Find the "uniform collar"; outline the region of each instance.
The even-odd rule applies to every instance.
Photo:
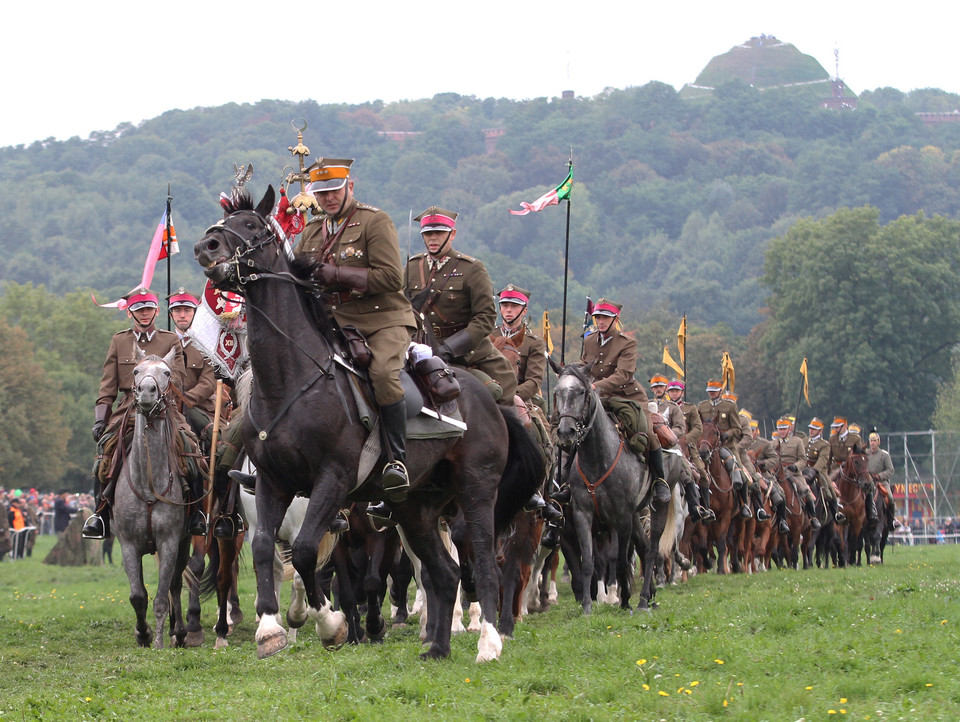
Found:
[[[157,328],[155,328],[148,332],[143,332],[133,331],[134,334],[138,342],[150,342],[157,332]]]
[[[432,271],[436,271],[440,269],[450,260],[450,256],[446,255],[439,259],[436,259],[428,254],[427,258],[428,266]]]
[[[602,333],[598,332],[598,339],[600,346],[604,346],[613,339],[613,334],[605,336]]]

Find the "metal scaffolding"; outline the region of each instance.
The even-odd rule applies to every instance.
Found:
[[[895,468],[892,484],[903,484],[904,493],[903,506],[903,515],[910,519],[919,506],[930,512],[923,515],[937,519],[957,516],[956,510],[960,504],[960,433],[948,431],[924,431],[890,432],[882,435],[883,445],[890,454]]]

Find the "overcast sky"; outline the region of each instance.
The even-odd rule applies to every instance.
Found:
[[[292,3],[192,0],[151,4],[109,0],[82,3],[55,0],[39,5],[26,2],[5,3],[0,88],[7,111],[0,123],[0,147],[52,137],[64,139],[152,118],[168,110],[277,99],[341,103],[425,98],[441,92],[520,99],[558,95],[565,89],[590,97],[607,87],[624,88],[661,80],[680,90],[714,57],[761,33],[775,36],[817,59],[832,76],[835,47],[840,50],[840,75],[855,92],[889,86],[905,91],[929,86],[960,93],[960,44],[955,40],[957,8],[948,3],[919,0],[904,5],[848,0],[793,2],[766,0],[651,2],[488,0],[481,2],[366,2],[362,0]]]

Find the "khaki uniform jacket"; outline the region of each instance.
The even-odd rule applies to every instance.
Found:
[[[593,364],[590,374],[593,378],[599,396],[615,396],[646,404],[648,400],[647,394],[634,377],[638,357],[635,340],[616,330],[605,345],[601,345],[599,331],[585,337],[582,361],[586,364]]]
[[[340,326],[353,325],[367,338],[383,328],[405,326],[415,330],[416,322],[410,303],[403,292],[403,277],[396,230],[390,218],[385,212],[351,198],[340,217],[346,225],[327,251],[320,257],[322,250],[331,237],[327,224],[328,216],[317,216],[307,224],[295,251],[297,256],[345,267],[369,268],[366,292],[334,287],[324,288],[324,292],[345,294],[344,298],[329,305],[335,319]],[[379,351],[371,345],[375,357]]]
[[[678,405],[664,395],[662,399],[655,399],[657,410],[665,419],[670,427],[679,438],[685,435],[687,425],[686,420],[682,411]]]
[[[830,443],[818,435],[817,438],[809,442],[806,449],[806,460],[807,466],[815,467],[824,480],[828,477],[830,454]]]
[[[546,371],[547,362],[544,342],[527,327],[523,325],[520,330],[507,342],[517,348],[518,358],[516,373],[518,383],[516,393],[523,401],[527,402],[541,393],[541,387]],[[497,327],[491,335],[491,339],[495,339],[504,335],[502,327]]]
[[[693,453],[697,453],[697,448],[702,435],[702,422],[697,405],[684,401],[679,405],[686,421],[686,437]]]
[[[863,448],[863,444],[859,435],[851,432],[848,432],[845,438],[841,440],[839,434],[832,437],[830,441],[830,466],[831,470],[839,467],[844,462],[851,451],[855,446]]]
[[[216,378],[213,368],[197,347],[189,340],[183,347],[186,375],[184,385],[184,399],[191,406],[205,413],[212,420],[215,414],[215,401],[213,397],[216,389]]]
[[[139,347],[145,354],[163,357],[172,349],[176,350],[176,356],[171,366],[172,382],[179,389],[183,390],[185,374],[183,350],[179,339],[175,333],[157,329],[148,341],[147,334],[142,334],[138,340],[132,328],[116,333],[112,339],[103,368],[96,404],[112,406],[119,394],[123,395],[112,416],[117,417],[133,405],[133,369],[137,365],[136,348]]]
[[[476,259],[451,249],[444,264],[434,272],[429,265],[429,253],[417,254],[410,259],[405,269],[405,287],[409,298],[415,298],[429,288],[429,293],[421,308],[424,319],[432,328],[437,341],[441,342],[459,331],[465,331],[473,343],[473,349],[455,359],[456,363],[480,369],[500,385],[503,391],[502,402],[512,401],[516,391],[517,379],[514,367],[493,345],[489,337],[495,327],[497,315],[492,284],[484,264]]]
[[[873,454],[868,448],[867,453],[868,470],[872,475],[876,473],[878,477],[876,481],[888,483],[894,474],[894,467],[889,452],[883,449],[879,449]]]
[[[777,451],[773,443],[762,437],[758,436],[756,439],[744,437],[741,442],[741,457],[746,463],[748,450],[756,455],[757,463],[763,462],[765,472],[775,475],[779,462]]]
[[[803,440],[795,436],[791,435],[785,439],[778,438],[772,443],[779,456],[781,466],[785,468],[790,465],[795,465],[802,467],[801,461],[806,460],[806,451]]]
[[[720,431],[727,433],[728,439],[723,445],[736,453],[736,445],[744,436],[739,417],[739,412],[735,404],[725,399],[720,399],[716,405],[709,399],[699,402],[698,409],[703,422],[710,420],[715,421]]]

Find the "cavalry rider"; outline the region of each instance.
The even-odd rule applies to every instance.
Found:
[[[489,336],[494,346],[512,365],[517,380],[516,395],[522,402],[538,434],[541,447],[547,450],[550,446],[549,435],[549,425],[543,411],[544,403],[539,391],[546,371],[546,345],[526,324],[530,292],[511,284],[497,293],[500,314],[503,321]],[[552,505],[546,505],[539,493],[535,493],[524,508],[529,511],[539,510],[546,520],[561,519],[562,513]]]
[[[698,446],[702,435],[702,421],[696,405],[688,402],[684,399],[685,383],[677,378],[670,380],[666,388],[666,393],[671,400],[679,406],[684,416],[686,429],[685,438],[681,436],[681,443],[686,443],[689,451],[689,460],[697,470],[699,475],[698,484],[703,509],[710,515],[701,521],[708,522],[713,521],[717,518],[710,508],[710,478],[699,452]]]
[[[779,532],[783,534],[789,534],[789,527],[785,517],[785,500],[782,488],[776,476],[776,471],[779,462],[774,443],[762,437],[759,432],[759,424],[746,409],[740,411],[741,428],[746,429],[743,439],[737,445],[746,472],[751,477],[762,496],[768,494],[774,510]],[[762,502],[758,502],[758,508],[762,507]]]
[[[585,337],[581,362],[587,366],[589,375],[593,378],[592,388],[596,390],[603,404],[615,413],[622,427],[622,432],[631,448],[639,454],[645,448],[647,465],[653,480],[653,500],[664,504],[670,500],[670,489],[665,479],[661,447],[650,420],[647,394],[634,377],[638,358],[636,340],[625,335],[619,330],[620,305],[601,297],[593,307],[592,315],[597,331]]]
[[[734,402],[722,398],[724,384],[720,381],[711,378],[707,384],[706,390],[709,398],[699,402],[698,409],[702,421],[715,423],[720,434],[721,444],[719,452],[729,474],[734,487],[740,496],[742,504],[740,514],[742,518],[749,518],[751,513],[747,500],[748,492],[753,492],[755,496],[759,497],[759,489],[754,486],[751,477],[740,472],[743,466],[737,445],[743,436],[743,432],[737,407]],[[758,521],[764,521],[770,517],[762,507],[762,503],[758,503],[757,516]]]
[[[832,431],[835,430],[830,440],[830,457],[831,479],[835,478],[839,471],[840,466],[845,462],[851,452],[856,451],[863,452],[863,445],[861,437],[848,429],[846,417],[836,416],[831,426]],[[865,506],[868,519],[875,522],[878,518],[874,501],[874,486],[872,480],[864,490],[865,496]]]
[[[112,503],[114,487],[124,460],[118,450],[130,445],[123,437],[132,433],[135,420],[131,411],[134,404],[134,386],[133,371],[137,363],[136,352],[138,348],[145,354],[163,357],[172,349],[177,350],[171,366],[171,386],[182,390],[185,375],[183,351],[180,341],[175,333],[157,329],[154,324],[159,312],[158,296],[146,289],[138,289],[125,297],[127,317],[132,320],[132,328],[114,334],[105,360],[94,413],[93,437],[98,443],[96,474],[101,485],[96,512],[85,521],[82,532],[83,538],[102,539],[110,535],[108,506]],[[199,474],[187,474],[195,502],[188,523],[188,534],[201,535],[206,533],[207,519],[200,508],[199,500],[202,495],[202,479]],[[189,426],[173,403],[166,407],[178,428],[189,431]],[[196,453],[196,442],[186,434],[184,454]],[[115,410],[113,404],[122,392],[122,397]],[[194,448],[187,448],[192,441]]]
[[[887,520],[887,531],[894,531],[895,507],[890,491],[889,484],[895,470],[889,452],[880,448],[880,436],[876,431],[872,431],[868,437],[867,462],[872,481],[880,492],[888,508]]]
[[[430,325],[439,347],[438,355],[446,362],[478,370],[491,379],[491,391],[499,404],[512,407],[517,388],[517,376],[512,365],[494,346],[489,337],[494,330],[497,314],[491,281],[483,263],[451,247],[457,235],[456,223],[459,213],[432,206],[417,217],[426,251],[410,258],[405,271],[405,289],[426,323]]]
[[[510,360],[514,360],[514,368],[517,381],[516,394],[528,407],[532,402],[542,406],[543,402],[540,391],[546,371],[546,352],[545,343],[526,324],[530,292],[510,284],[498,293],[498,306],[503,323],[494,329],[490,336],[494,346]]]
[[[806,463],[808,468],[814,468],[814,480],[818,483],[825,506],[838,525],[844,523],[845,517],[839,509],[838,495],[833,483],[829,478],[830,446],[829,442],[821,436],[825,423],[815,416],[808,425],[809,437],[806,448]]]
[[[199,349],[192,343],[187,333],[193,321],[199,300],[181,287],[168,298],[168,311],[176,328],[175,332],[181,343],[184,355],[185,375],[182,398],[184,407],[183,413],[197,437],[208,447],[211,437],[212,422],[215,416],[215,400],[216,380],[213,368]]]
[[[683,440],[687,433],[687,422],[683,412],[678,404],[666,395],[668,380],[663,375],[654,375],[649,381],[654,400],[650,402],[652,411],[655,404],[656,412],[663,416],[668,425],[677,437],[679,445],[687,442]],[[688,473],[680,477],[683,482],[690,517],[696,521],[706,521],[715,519],[715,514],[708,508],[701,505],[700,495],[694,477],[699,472],[694,468],[694,474]]]
[[[412,309],[403,291],[403,278],[397,234],[389,215],[375,207],[359,202],[353,195],[354,181],[350,174],[353,159],[322,158],[309,169],[310,184],[306,190],[316,198],[323,213],[307,223],[294,253],[314,264],[312,273],[340,329],[353,326],[365,339],[373,357],[367,370],[380,413],[380,424],[385,442],[387,462],[382,471],[381,480],[385,494],[393,501],[404,501],[410,487],[405,465],[406,415],[403,389],[399,378],[416,325]]]
[[[793,433],[794,425],[790,417],[782,416],[777,422],[777,435],[775,444],[777,451],[779,468],[783,471],[785,480],[793,484],[797,494],[803,502],[804,509],[810,518],[812,530],[819,529],[821,525],[816,514],[815,505],[815,498],[802,474],[800,473],[801,461],[806,459],[806,450],[803,440]]]

